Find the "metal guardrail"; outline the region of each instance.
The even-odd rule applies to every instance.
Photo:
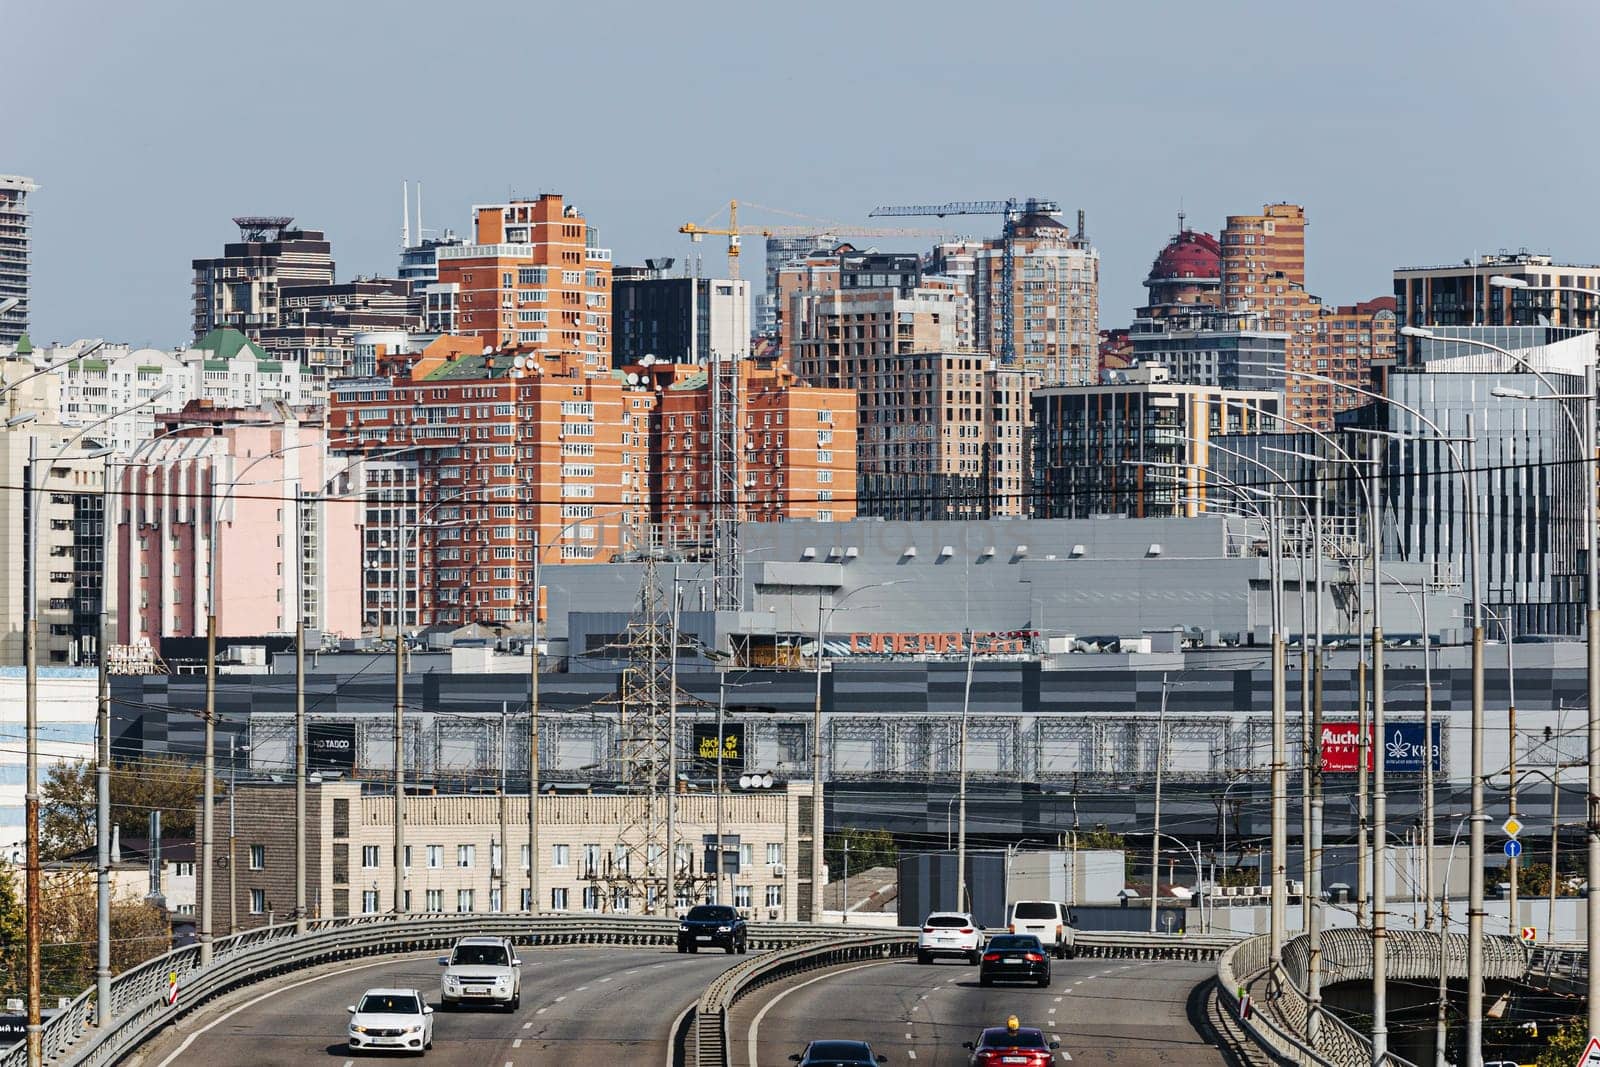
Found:
[[[87,990],[46,1022],[42,1036],[45,1062],[87,1067],[113,1062],[177,1018],[221,993],[284,973],[332,961],[449,947],[459,937],[472,934],[502,935],[528,945],[663,945],[676,943],[676,918],[456,914],[448,915],[371,915],[311,922],[307,934],[297,936],[293,924],[259,928],[213,942],[212,962],[202,969],[197,946],[187,946],[148,961],[112,979],[111,1021],[104,1027],[94,1027],[95,989]],[[750,924],[750,946],[758,951],[788,947],[836,934],[838,927],[795,923]],[[26,1045],[22,1043],[0,1055],[0,1067],[26,1067]],[[170,976],[177,976],[179,999],[175,1006],[166,1005]]]
[[[766,984],[799,972],[867,959],[881,959],[914,955],[918,938],[915,928],[903,928],[874,935],[866,933],[853,939],[836,938],[827,943],[791,949],[743,963],[722,973],[710,984],[686,1022],[685,1063],[691,1067],[731,1067],[727,1024],[728,1010],[746,994]],[[1079,932],[1076,939],[1077,953],[1088,957],[1114,959],[1162,959],[1208,961],[1217,959],[1238,940],[1228,937]],[[833,928],[837,935],[844,928]]]
[[[1314,1045],[1306,1037],[1310,1004],[1305,990],[1310,944],[1305,934],[1284,944],[1279,974],[1269,975],[1269,936],[1261,935],[1246,940],[1223,954],[1218,962],[1219,993],[1231,1014],[1259,1045],[1279,1062],[1327,1067],[1365,1067],[1372,1062],[1372,1040],[1326,1009],[1318,1011]],[[1442,947],[1437,932],[1390,930],[1387,974],[1397,980],[1438,978],[1441,946],[1450,977],[1465,978],[1469,940],[1464,934],[1448,934]],[[1371,933],[1363,928],[1340,928],[1322,932],[1324,983],[1371,980],[1372,974]],[[1521,979],[1534,972],[1538,960],[1523,944],[1509,937],[1484,936],[1485,978]],[[1241,1015],[1241,991],[1268,977],[1266,995],[1253,1001],[1249,1017]],[[1398,1067],[1413,1067],[1410,1062],[1390,1051],[1387,1060]],[[1553,956],[1571,956],[1557,950]]]

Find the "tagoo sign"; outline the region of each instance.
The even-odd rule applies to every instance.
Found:
[[[1368,770],[1372,770],[1375,762],[1373,752],[1383,751],[1385,773],[1422,773],[1431,750],[1432,767],[1436,771],[1442,770],[1441,724],[1433,723],[1431,745],[1427,743],[1423,724],[1409,722],[1387,725],[1383,739],[1373,738],[1368,755]],[[1354,773],[1359,769],[1360,729],[1357,722],[1324,722],[1322,733],[1322,758],[1324,771],[1330,773]]]

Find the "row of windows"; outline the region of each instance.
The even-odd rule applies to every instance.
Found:
[[[603,864],[603,847],[596,843],[582,844],[579,857],[585,869],[597,869]],[[550,856],[551,867],[566,868],[573,862],[572,846],[568,844],[552,844]],[[476,846],[472,844],[457,844],[455,852],[455,866],[469,870],[476,865]],[[438,869],[444,867],[445,845],[429,844],[423,846],[427,869]],[[365,844],[362,848],[362,868],[378,869],[382,862],[382,846]],[[779,842],[768,842],[765,847],[765,864],[774,865],[783,863],[783,845]],[[265,863],[265,845],[251,845],[249,852],[250,870],[263,870]],[[739,847],[741,869],[755,864],[755,845],[743,842]],[[627,845],[614,845],[611,858],[614,865],[625,868],[628,862],[629,850]],[[493,841],[490,845],[490,863],[493,868],[500,867],[500,845]],[[682,864],[690,861],[691,846],[679,844],[679,859]],[[520,847],[520,867],[526,871],[528,865],[529,847],[525,844]],[[413,846],[405,845],[405,867],[412,867]]]

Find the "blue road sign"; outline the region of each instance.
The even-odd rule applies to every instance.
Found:
[[[1522,851],[1522,847],[1519,841],[1514,838],[1505,842],[1504,849],[1506,856],[1513,858],[1519,857]]]

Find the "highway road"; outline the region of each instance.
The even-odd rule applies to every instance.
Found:
[[[730,1016],[729,1030],[733,1067],[788,1067],[787,1056],[800,1051],[808,1040],[827,1038],[864,1039],[888,1059],[888,1067],[965,1067],[968,1054],[961,1043],[974,1040],[982,1027],[1002,1024],[1014,1012],[1025,1026],[1038,1026],[1061,1043],[1058,1063],[1144,1067],[1151,1065],[1222,1065],[1227,1062],[1217,1049],[1206,1044],[1190,1021],[1190,1000],[1199,984],[1215,976],[1215,964],[1081,959],[1055,962],[1051,988],[1014,985],[980,987],[976,968],[949,961],[925,966],[901,960],[842,967],[766,986],[741,1000]]]
[[[530,1067],[537,1064],[666,1064],[669,1026],[721,970],[747,957],[706,952],[682,957],[671,947],[597,948],[523,948],[521,1008],[514,1012],[487,1010],[435,1013],[434,1047],[424,1062],[469,1067]],[[310,1063],[372,1062],[377,1056],[351,1056],[344,1042],[348,1006],[368,987],[395,986],[421,989],[430,1004],[437,1005],[441,970],[435,953],[368,964],[356,963],[326,973],[298,978],[203,1011],[140,1050],[144,1067],[242,1067]]]

